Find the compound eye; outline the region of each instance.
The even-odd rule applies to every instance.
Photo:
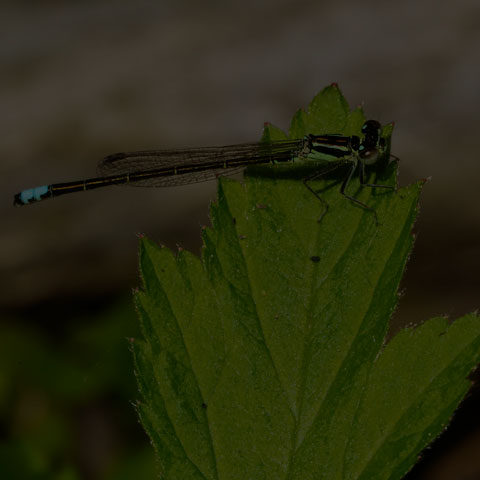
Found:
[[[374,164],[378,159],[379,155],[379,151],[375,148],[360,148],[359,151],[359,155],[362,160],[363,160],[364,164],[369,165]]]
[[[378,121],[374,120],[368,120],[363,124],[362,129],[363,134],[367,131],[380,133],[381,131],[381,125]]]

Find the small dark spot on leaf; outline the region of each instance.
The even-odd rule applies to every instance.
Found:
[[[207,409],[207,404],[206,403],[202,403],[202,407],[203,409]]]
[[[237,237],[241,240],[245,239],[247,237],[244,235],[240,235]]]
[[[236,219],[237,218],[233,217],[232,221],[235,226],[236,224]]]
[[[320,257],[318,256],[314,256],[310,257],[310,259],[311,261],[316,263],[320,261]]]

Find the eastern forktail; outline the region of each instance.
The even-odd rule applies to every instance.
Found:
[[[308,135],[301,139],[278,141],[267,143],[249,143],[218,147],[209,147],[172,150],[155,150],[118,153],[106,157],[98,164],[99,177],[72,182],[51,184],[25,190],[14,196],[14,205],[25,205],[65,194],[113,185],[125,184],[139,186],[176,186],[205,181],[224,175],[230,175],[247,166],[259,164],[272,164],[276,165],[290,163],[317,166],[320,168],[303,180],[304,185],[323,203],[325,209],[321,219],[329,206],[307,183],[341,166],[350,165],[339,192],[351,201],[374,213],[376,220],[376,211],[345,191],[354,173],[358,167],[360,184],[364,186],[394,189],[394,186],[365,183],[365,165],[373,165],[382,157],[386,149],[385,139],[381,137],[381,124],[374,120],[368,120],[363,124],[361,136],[345,136],[340,134]]]

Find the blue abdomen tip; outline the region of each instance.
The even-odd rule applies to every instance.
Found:
[[[37,187],[30,189],[25,190],[15,196],[15,203],[17,204],[24,205],[41,200],[47,198],[51,196],[50,190],[48,184],[43,186]]]

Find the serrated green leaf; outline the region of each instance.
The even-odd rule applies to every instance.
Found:
[[[275,126],[270,123],[265,123],[262,137],[261,142],[265,143],[278,141],[287,140],[288,138],[286,134],[282,130]]]
[[[332,84],[324,89],[314,97],[310,104],[307,112],[299,109],[293,118],[290,129],[290,138],[302,138],[306,132],[318,134],[333,133],[343,133],[345,130],[345,125],[349,116],[349,106],[336,84]]]
[[[381,225],[376,225],[372,213],[353,204],[338,193],[341,174],[311,184],[329,204],[328,213],[318,222],[324,207],[299,179],[303,178],[298,169],[263,167],[248,170],[243,184],[226,179],[219,181],[218,202],[211,207],[212,228],[204,229],[202,259],[182,250],[176,256],[145,238],[141,240],[140,261],[144,290],[136,298],[145,340],[136,341],[133,348],[142,400],[138,407],[140,418],[156,449],[163,479],[399,479],[413,466],[420,451],[441,432],[471,384],[464,378],[479,361],[480,320],[473,314],[448,325],[445,319],[432,319],[416,330],[405,330],[384,346],[389,319],[396,305],[398,285],[413,243],[411,230],[416,214],[421,182],[391,193],[360,187],[358,179],[351,182],[349,192],[376,210]],[[337,87],[331,85],[314,98],[308,112],[297,113],[291,125],[292,138],[311,132],[359,134],[364,118],[360,108],[350,113]],[[385,171],[371,171],[372,181],[395,184],[396,165],[391,163]],[[266,140],[282,137],[277,128],[266,127]]]

